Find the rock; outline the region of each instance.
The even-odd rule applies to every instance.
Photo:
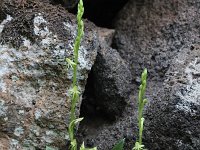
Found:
[[[33,3],[37,2],[36,3],[40,2],[42,4],[46,3],[50,3],[54,5],[56,5],[60,4],[66,8],[68,9],[72,9],[78,4],[79,0],[10,0],[9,3],[11,2],[15,4],[17,6],[21,8],[27,7],[31,2]]]
[[[199,45],[195,45],[193,50],[190,49],[190,47],[186,46],[182,49],[180,53],[174,58],[168,71],[167,71],[165,80],[163,84],[164,90],[166,94],[161,96],[162,100],[161,102],[153,102],[147,110],[146,114],[146,123],[145,141],[150,149],[151,146],[154,149],[164,149],[175,150],[173,149],[182,150],[195,150],[199,149],[200,145],[200,132],[199,128],[200,120],[200,82],[200,52]]]
[[[174,0],[166,0],[142,1],[130,0],[116,18],[115,26],[116,30],[111,48],[98,52],[97,61],[100,67],[95,70],[99,78],[94,80],[100,87],[110,83],[105,81],[101,81],[101,77],[111,79],[113,83],[117,83],[121,79],[116,76],[110,69],[106,70],[108,63],[111,67],[114,64],[104,60],[111,60],[118,62],[108,53],[115,53],[112,49],[116,49],[120,55],[119,56],[129,68],[126,70],[130,70],[133,78],[132,87],[133,91],[130,95],[130,99],[123,99],[126,103],[123,109],[122,116],[117,118],[112,122],[108,122],[98,125],[100,121],[90,120],[88,127],[83,131],[83,135],[85,142],[88,146],[98,146],[98,150],[110,150],[119,139],[126,138],[126,144],[125,149],[128,150],[132,149],[136,140],[138,132],[137,125],[137,96],[141,73],[144,68],[148,68],[148,82],[146,95],[148,103],[145,109],[144,116],[145,120],[144,125],[144,134],[143,141],[146,148],[152,150],[158,150],[162,149],[173,150],[199,150],[200,144],[200,119],[199,86],[200,80],[199,71],[200,65],[199,40],[200,42],[199,34],[200,26],[199,22],[200,14],[199,10],[200,6],[197,0],[188,1]],[[100,89],[98,94],[100,95],[107,89],[112,89],[112,84],[104,89]],[[107,93],[111,102],[113,90],[107,90],[112,93]],[[108,102],[107,107],[112,107],[113,103]],[[104,119],[110,115],[105,115]]]
[[[99,32],[99,38],[101,42],[100,46],[95,63],[89,76],[89,80],[87,84],[85,93],[81,109],[84,120],[81,124],[79,130],[79,138],[78,138],[81,143],[83,140],[88,147],[92,147],[97,146],[101,150],[112,149],[113,145],[118,140],[124,137],[124,132],[124,128],[121,128],[127,120],[121,120],[125,117],[124,115],[127,105],[131,105],[132,99],[133,98],[129,98],[130,94],[132,90],[132,78],[131,73],[127,65],[116,50],[111,48],[110,45],[114,34],[114,30],[102,28],[100,28],[98,34]],[[132,123],[130,126],[125,129],[127,131],[132,132]]]
[[[125,62],[120,56],[118,52],[114,49],[110,48],[107,44],[111,43],[108,39],[109,35],[112,37],[113,32],[110,30],[101,29],[99,32],[101,43],[100,49],[98,52],[96,60],[94,65],[93,68],[94,88],[95,98],[95,103],[99,108],[103,109],[103,112],[107,114],[115,120],[115,117],[121,115],[123,111],[126,104],[126,100],[127,100],[130,94],[132,88],[131,87],[131,83],[132,77],[130,71],[127,66]]]
[[[198,1],[194,0],[190,1],[170,0],[140,1],[130,0],[120,13],[116,20],[116,34],[114,38],[112,46],[117,49],[123,59],[126,60],[130,67],[131,72],[136,84],[143,68],[148,68],[148,78],[147,97],[149,102],[145,112],[145,126],[144,143],[147,148],[152,150],[159,149],[175,149],[179,150],[188,149],[192,150],[200,147],[199,141],[200,137],[199,122],[199,108],[198,97],[199,93],[197,81],[199,78],[198,73],[199,67],[197,63],[200,57],[198,50],[195,51],[196,46],[199,47],[199,32],[200,27],[198,18],[200,17]],[[135,118],[134,114],[128,111],[125,116]],[[193,64],[195,69],[192,72],[189,64]],[[131,149],[130,145],[125,149]],[[125,124],[124,128],[130,125]],[[192,80],[188,78],[192,78],[188,76],[193,76]],[[136,126],[137,123],[132,122]],[[132,140],[134,137],[132,134]]]
[[[73,45],[76,35],[76,17],[70,14],[60,7],[53,6],[49,4],[35,1],[27,3],[29,7],[24,6],[24,9],[20,9],[10,1],[4,1],[1,9],[8,17],[0,23],[0,29],[0,114],[0,120],[1,126],[0,131],[1,135],[0,144],[0,149],[8,148],[9,149],[45,149],[45,145],[60,149],[64,148],[68,139],[67,129],[69,116],[70,102],[69,95],[65,93],[71,88],[72,70],[66,70],[66,65],[65,58],[72,58],[73,50]],[[85,87],[87,77],[96,57],[98,47],[98,38],[95,30],[95,26],[87,21],[85,21],[85,34],[81,44],[80,51],[78,74],[79,87],[82,95]],[[78,117],[81,99],[76,110]]]

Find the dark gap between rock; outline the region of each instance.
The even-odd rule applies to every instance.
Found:
[[[111,124],[114,122],[112,114],[104,113],[106,112],[105,108],[101,108],[96,101],[94,87],[94,83],[93,73],[92,69],[88,77],[87,82],[83,96],[82,105],[81,103],[80,117],[84,117],[83,122],[82,120],[79,126],[77,138],[80,145],[83,141],[87,141],[88,140],[84,137],[90,135],[95,135],[103,125],[110,124]],[[93,143],[87,142],[86,144],[88,145],[85,145],[89,147],[93,146]]]
[[[5,18],[6,20],[6,15],[1,9],[1,3],[0,6],[0,24]]]
[[[85,6],[84,18],[86,18],[94,23],[98,26],[101,27],[110,28],[110,29],[114,28],[113,25],[113,21],[118,13],[128,1],[129,0],[84,0],[84,8]],[[75,14],[77,13],[77,8],[75,8],[68,11],[72,13]]]
[[[84,117],[84,120],[80,123],[77,134],[77,139],[79,144],[81,144],[84,140],[87,147],[93,147],[94,145],[91,140],[87,139],[91,136],[95,135],[100,131],[101,131],[103,126],[112,124],[116,121],[116,117],[112,113],[108,113],[109,111],[104,105],[103,107],[103,102],[102,100],[102,104],[96,96],[97,94],[94,88],[95,84],[94,74],[92,69],[89,75],[83,96],[80,113],[80,117]],[[113,28],[113,22],[115,18],[115,17],[122,8],[126,3],[129,0],[95,0],[97,1],[89,0],[84,0],[84,5],[85,9],[84,18],[86,18],[96,24],[97,26],[102,27],[109,28]],[[77,13],[77,7],[68,11],[72,13],[75,14]]]
[[[102,125],[103,124],[109,124],[113,122],[114,121],[113,118],[112,114],[108,114],[104,112],[106,112],[105,108],[100,108],[102,107],[97,104],[100,102],[96,103],[96,100],[94,88],[94,81],[95,83],[93,76],[93,71],[91,71],[88,77],[87,82],[85,89],[85,91],[83,95],[83,98],[81,106],[80,117],[84,117],[84,121],[81,123],[91,125],[92,123],[95,128]]]

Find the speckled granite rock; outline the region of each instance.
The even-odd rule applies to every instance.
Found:
[[[65,57],[72,58],[73,50],[73,45],[76,34],[76,17],[68,13],[63,9],[48,4],[42,5],[42,3],[29,3],[29,7],[18,10],[17,6],[13,5],[6,0],[1,9],[8,15],[0,24],[0,125],[1,123],[0,132],[1,136],[0,141],[0,149],[4,149],[17,150],[37,148],[44,149],[47,144],[56,148],[60,148],[65,147],[68,138],[67,131],[69,110],[70,108],[70,101],[66,92],[71,86],[72,70],[67,70],[66,67]],[[89,72],[95,60],[98,46],[98,43],[94,25],[86,21],[85,35],[81,45],[79,61],[80,65],[78,69],[78,78],[80,91],[83,92]],[[77,115],[79,115],[80,100],[77,109]]]

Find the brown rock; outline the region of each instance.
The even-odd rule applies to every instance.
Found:
[[[69,95],[65,93],[71,88],[72,70],[67,70],[66,65],[65,58],[72,59],[73,45],[76,35],[76,17],[68,13],[63,8],[44,3],[37,1],[28,1],[24,5],[24,9],[18,9],[22,6],[17,6],[13,3],[9,1],[4,1],[1,9],[8,17],[0,23],[0,29],[0,102],[0,121],[1,125],[0,132],[3,132],[9,139],[7,144],[11,149],[34,148],[45,149],[46,145],[61,149],[65,146],[68,139],[67,128],[69,123],[68,120],[70,105]],[[98,46],[98,40],[94,25],[85,20],[85,36],[81,43],[78,72],[78,86],[82,94],[85,86],[87,77],[96,57]],[[76,108],[77,115],[78,117],[81,99]],[[0,144],[5,145],[4,139],[0,139]]]

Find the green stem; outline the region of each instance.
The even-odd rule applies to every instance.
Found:
[[[139,142],[142,146],[142,120],[141,122],[142,116],[142,110],[143,112],[142,108],[140,113],[139,111]]]
[[[78,67],[77,69],[78,63],[78,53],[80,46],[81,41],[84,31],[84,25],[82,19],[82,18],[84,11],[83,1],[81,0],[80,0],[78,6],[78,12],[77,17],[78,27],[77,36],[75,42],[73,52],[74,50],[74,60],[73,71],[72,92],[71,102],[70,117],[70,121],[71,127],[69,124],[69,129],[68,129],[70,137],[71,145],[71,150],[77,150],[77,145],[76,140],[74,136],[74,131],[75,125],[76,124],[72,125],[76,119],[75,111],[77,100],[78,102],[79,96],[77,81],[77,73]]]
[[[138,118],[139,134],[139,144],[142,145],[142,140],[143,126],[143,122],[142,120],[143,116],[143,112],[144,106],[147,100],[142,98],[144,97],[145,94],[146,88],[147,70],[148,69],[145,69],[142,74],[141,78],[142,82],[141,80],[142,83],[139,88],[139,92],[138,101],[139,105],[138,103],[139,106],[138,111]]]
[[[78,100],[72,99],[71,107],[70,114],[70,122],[72,122],[76,117],[75,118],[75,113],[76,101]]]

